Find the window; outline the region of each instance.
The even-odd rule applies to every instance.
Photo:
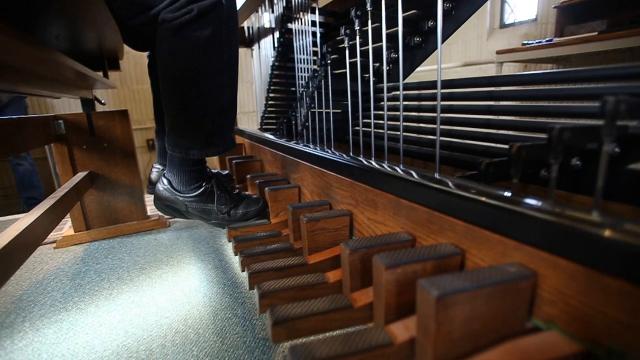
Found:
[[[538,5],[538,0],[501,0],[501,18],[500,27],[502,28],[536,20]]]

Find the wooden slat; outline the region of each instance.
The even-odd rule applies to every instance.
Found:
[[[0,286],[6,282],[38,247],[68,213],[72,208],[92,186],[94,175],[90,172],[80,172],[23,217],[0,234]]]
[[[523,263],[538,273],[537,293],[532,314],[539,320],[553,322],[565,331],[583,340],[612,346],[640,355],[640,342],[636,341],[640,330],[640,324],[632,314],[640,314],[640,288],[622,280],[604,274],[543,251],[435,211],[304,163],[249,141],[245,141],[246,152],[263,158],[266,170],[288,175],[292,182],[302,184],[302,200],[323,199],[330,200],[334,208],[354,209],[353,221],[357,237],[403,230],[415,235],[419,243],[426,244],[449,242],[464,250],[466,269],[513,261]],[[563,241],[563,239],[549,239],[549,241]]]
[[[4,136],[0,144],[0,156],[7,156],[10,154],[20,153],[35,149],[53,143],[56,139],[54,124],[56,117],[53,115],[35,115],[31,116],[26,116],[4,117],[0,118],[0,134],[11,134],[11,136]]]
[[[39,45],[34,41],[26,36],[0,23],[0,43],[6,51],[0,51],[0,90],[6,92],[12,92],[24,94],[59,97],[86,97],[91,98],[93,89],[110,89],[115,88],[114,83],[59,52]]]
[[[90,230],[66,235],[56,242],[55,248],[63,248],[75,245],[82,244],[94,241],[107,239],[119,236],[169,227],[169,224],[166,218],[162,216],[154,216],[144,220],[131,222],[110,226]]]
[[[54,148],[58,172],[62,181],[69,179],[77,172],[92,171],[100,175],[91,190],[83,197],[81,204],[86,230],[147,219],[147,212],[144,200],[143,186],[139,173],[136,151],[127,110],[115,110],[92,113],[96,136],[89,135],[85,113],[81,113],[57,115],[65,124],[65,143],[55,143]],[[78,232],[77,225],[83,221],[72,213],[71,217],[74,228]],[[66,158],[61,155],[68,151]]]

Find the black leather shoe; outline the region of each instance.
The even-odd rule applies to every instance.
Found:
[[[157,163],[154,163],[151,168],[148,178],[147,191],[148,194],[154,194],[156,184],[163,175],[165,171],[165,167]]]
[[[154,163],[151,168],[148,178],[147,189],[147,193],[152,195],[154,194],[156,185],[165,172],[166,168],[158,163]],[[229,171],[223,170],[215,170],[209,169],[209,171],[220,178],[233,193],[235,188],[233,176],[231,175]]]
[[[154,205],[159,211],[166,215],[178,218],[201,220],[219,226],[224,226],[238,222],[249,221],[264,215],[266,208],[265,202],[259,197],[231,191],[226,183],[224,175],[211,171],[200,189],[192,193],[184,194],[177,191],[166,176],[162,176],[155,187]]]

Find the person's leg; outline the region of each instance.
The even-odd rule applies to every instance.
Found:
[[[166,131],[164,118],[164,114],[157,72],[157,65],[154,52],[152,51],[148,53],[148,72],[152,94],[152,98],[155,126],[156,156],[156,163],[162,167],[166,167],[167,163],[166,136]]]
[[[160,92],[156,61],[154,51],[148,52],[148,73],[150,81],[155,125],[156,157],[156,161],[152,166],[149,173],[147,183],[147,194],[154,194],[156,185],[159,180],[164,174],[167,164],[166,135],[166,131],[164,119],[164,112]]]
[[[16,188],[21,199],[25,211],[29,211],[41,202],[44,198],[44,190],[40,180],[36,164],[31,156],[27,151],[25,153],[10,155],[9,160],[16,184]]]

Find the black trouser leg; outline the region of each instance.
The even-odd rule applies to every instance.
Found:
[[[198,158],[217,155],[234,147],[233,129],[235,125],[237,97],[238,37],[237,11],[235,1],[229,0],[109,0],[108,4],[118,23],[126,44],[139,51],[152,51],[156,65],[158,85],[154,90],[155,96],[159,96],[164,116],[166,146],[169,153],[183,157]]]
[[[155,125],[156,151],[157,158],[156,163],[166,167],[167,163],[166,134],[166,130],[164,116],[164,112],[161,98],[158,78],[157,73],[157,67],[154,53],[150,52],[148,55],[148,71],[152,93],[153,109],[154,113]]]

